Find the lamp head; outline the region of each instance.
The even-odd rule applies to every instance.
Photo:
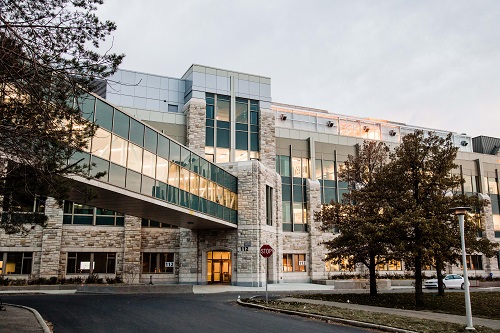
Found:
[[[453,207],[455,208],[450,208],[450,211],[456,215],[464,215],[469,211],[471,210],[471,207]]]

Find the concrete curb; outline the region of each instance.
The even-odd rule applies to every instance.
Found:
[[[363,322],[359,321],[327,316],[313,314],[289,310],[278,309],[261,305],[250,303],[245,302],[240,299],[237,299],[237,303],[243,306],[251,307],[256,308],[263,309],[286,314],[297,315],[299,316],[319,319],[325,321],[330,321],[348,325],[358,327],[376,329],[387,332],[400,333],[418,333],[418,332],[401,329],[382,325]]]
[[[29,307],[21,305],[12,304],[6,303],[4,303],[4,305],[16,307],[25,309],[30,311],[34,314],[40,325],[43,330],[44,333],[52,333],[52,332],[49,328],[44,320],[40,314],[36,309]]]
[[[76,293],[79,294],[85,293],[98,294],[146,294],[150,293],[161,294],[193,294],[193,285],[82,285],[77,287]]]

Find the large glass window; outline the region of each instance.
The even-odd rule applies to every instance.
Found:
[[[304,254],[283,254],[283,272],[306,272],[306,255]]]
[[[4,275],[19,274],[32,274],[33,256],[33,252],[0,252],[0,276]]]
[[[68,254],[66,272],[68,274],[96,274],[101,273],[106,274],[106,273],[110,274],[115,273],[116,265],[116,253],[110,253],[106,252],[102,253],[82,252],[69,252]]]
[[[144,252],[142,255],[142,273],[174,273],[174,268],[175,264],[174,257],[174,253],[151,253]]]
[[[64,201],[63,218],[63,224],[84,225],[94,225],[117,226],[124,226],[124,214],[105,209],[71,202],[72,201]]]
[[[126,139],[128,139],[129,129],[129,120],[130,120],[129,116],[128,116],[122,112],[115,109],[114,116],[114,120],[113,131],[116,135],[117,134]]]
[[[230,120],[230,97],[228,96],[217,95],[216,113],[216,117],[217,121],[225,121],[229,122]]]
[[[273,215],[273,189],[269,186],[266,185],[266,224],[268,225],[272,225]]]
[[[131,118],[130,121],[130,140],[140,146],[144,146],[144,140],[145,126],[136,120]]]
[[[142,169],[142,173],[147,176],[154,178],[155,177],[156,161],[156,155],[146,150],[144,150],[143,162]]]
[[[136,145],[131,143],[129,143],[128,148],[128,159],[127,166],[128,168],[138,172],[141,172],[143,161],[143,149]]]

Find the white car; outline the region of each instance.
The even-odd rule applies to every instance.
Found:
[[[464,289],[464,279],[461,275],[455,274],[448,274],[443,278],[444,288],[459,288]],[[434,279],[425,280],[424,284],[425,288],[438,288],[438,278]],[[470,283],[469,281],[469,285],[470,287]]]

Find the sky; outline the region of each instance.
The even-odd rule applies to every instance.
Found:
[[[113,33],[112,52],[127,54],[120,68],[180,78],[192,63],[270,77],[273,101],[283,103],[327,110],[333,113],[380,119],[477,136],[481,135],[500,137],[500,1],[466,0],[424,0],[416,1],[398,0],[357,0],[349,1],[323,0],[106,0],[97,13],[100,18],[114,21],[119,28]]]

